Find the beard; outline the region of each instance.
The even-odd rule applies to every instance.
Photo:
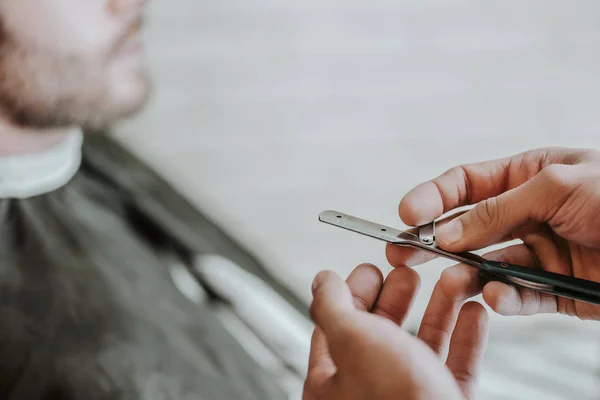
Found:
[[[104,55],[93,59],[62,54],[22,44],[5,30],[0,17],[0,113],[17,125],[41,129],[77,126],[91,130],[103,130],[120,120],[134,115],[144,107],[150,95],[151,84],[148,72],[144,67],[126,73],[126,77],[111,70],[110,63],[114,56]],[[122,87],[130,89],[124,93]]]

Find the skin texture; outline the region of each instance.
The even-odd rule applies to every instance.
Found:
[[[461,291],[451,290],[440,283],[436,286],[425,314],[417,337],[412,336],[401,328],[419,287],[419,276],[412,268],[404,267],[393,270],[384,281],[381,272],[373,265],[365,264],[356,268],[345,282],[333,272],[325,271],[316,276],[313,286],[314,300],[311,307],[311,314],[317,326],[313,335],[308,375],[305,385],[303,400],[336,399],[412,399],[470,399],[475,397],[477,378],[487,339],[487,313],[480,303],[464,301],[481,289],[477,280],[472,277],[471,271],[465,270],[459,279]]]
[[[441,224],[436,234],[440,247],[453,252],[474,250],[513,239],[520,239],[522,243],[485,255],[489,258],[600,282],[600,155],[599,151],[560,148],[536,149],[503,159],[456,167],[436,178],[417,186],[402,199],[399,208],[400,217],[408,225],[416,226],[435,220],[443,214],[462,206],[475,205],[471,210]],[[498,282],[490,282],[483,287],[483,297],[493,310],[503,315],[528,315],[540,313],[563,313],[583,319],[600,320],[600,307],[533,291],[528,289],[520,289]],[[387,258],[393,266],[418,265],[432,258],[400,247],[387,246]],[[440,282],[453,290],[461,290],[462,286],[472,284],[467,280],[457,279],[469,269],[465,266],[456,266],[445,271]]]
[[[324,272],[315,279],[312,315],[318,326],[314,334],[310,367],[304,399],[391,399],[401,397],[412,399],[449,399],[474,396],[478,367],[485,344],[485,311],[476,303],[463,304],[467,299],[482,292],[484,299],[496,312],[507,315],[526,315],[558,312],[586,319],[600,319],[600,307],[510,286],[499,282],[482,282],[477,270],[465,265],[458,265],[445,270],[435,288],[416,339],[408,335],[399,328],[416,292],[416,273],[406,266],[419,265],[433,258],[431,254],[391,245],[386,249],[388,259],[395,268],[382,286],[376,272],[368,272],[365,265],[354,271],[345,285],[335,274]],[[439,221],[436,237],[441,247],[454,252],[475,250],[518,238],[522,243],[489,253],[485,257],[600,282],[600,151],[552,148],[534,150],[503,159],[460,166],[416,187],[403,198],[399,207],[400,216],[407,225],[418,226],[433,221],[462,206],[474,206],[470,210],[457,212]],[[438,358],[431,357],[431,349]]]
[[[145,104],[150,92],[150,85],[141,41],[142,13],[146,0],[81,0],[3,0],[0,4],[0,154],[33,151],[52,145],[64,138],[65,131],[74,127],[103,128],[120,119],[134,114]]]

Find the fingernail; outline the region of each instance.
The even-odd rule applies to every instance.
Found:
[[[457,243],[462,238],[463,232],[463,226],[461,221],[457,219],[452,221],[449,223],[438,228],[436,234],[436,240],[446,245],[451,245]]]

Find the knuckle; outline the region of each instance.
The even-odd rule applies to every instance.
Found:
[[[421,327],[428,329],[433,333],[437,334],[441,336],[449,336],[452,332],[452,328],[456,321],[452,318],[442,314],[431,314],[431,313],[423,316]]]
[[[456,380],[464,384],[470,384],[476,381],[477,378],[475,374],[471,371],[467,369],[461,369],[453,372],[453,374]]]
[[[421,339],[426,345],[430,347],[433,352],[437,354],[441,354],[443,352],[444,348],[444,344],[436,340],[430,339]]]
[[[445,297],[450,299],[454,298],[454,287],[453,283],[455,274],[454,273],[458,267],[454,266],[446,269],[442,271],[439,281],[436,283],[435,291],[439,286],[439,290],[443,293]]]
[[[572,171],[572,166],[560,164],[552,164],[542,170],[541,175],[545,183],[549,185],[551,190],[557,189],[561,189],[569,187],[573,182],[571,171]]]
[[[419,338],[424,342],[436,353],[441,354],[445,348],[446,344],[452,333],[452,329],[451,326],[455,323],[452,319],[442,315],[425,315],[421,323]]]
[[[496,197],[492,197],[485,200],[481,202],[475,207],[474,211],[477,218],[483,226],[485,228],[491,228],[500,221],[501,213],[500,204]]]
[[[454,350],[466,355],[472,355],[476,354],[481,350],[482,346],[481,342],[474,339],[464,339],[462,340],[453,340],[451,345]]]

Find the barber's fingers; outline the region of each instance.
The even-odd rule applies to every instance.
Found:
[[[481,201],[471,210],[438,229],[436,238],[441,247],[452,252],[459,252],[477,249],[492,245],[521,227],[532,222],[545,223],[560,211],[575,190],[580,167],[554,164],[544,169],[528,181],[517,187]]]
[[[503,315],[530,315],[542,313],[555,313],[558,309],[557,297],[530,289],[522,288],[500,282],[494,281],[485,285],[483,292],[483,297],[486,303],[496,312]],[[525,244],[514,245],[491,253],[485,257],[489,259],[534,268],[541,268],[542,266],[549,271],[570,275],[570,271],[564,269],[563,263],[571,264],[563,256],[556,245],[548,234],[543,232],[539,232],[524,237]]]
[[[502,315],[510,316],[519,315],[530,315],[546,313],[557,313],[557,300],[555,296],[533,290],[532,289],[520,288],[500,282],[490,282],[485,287],[483,291],[483,297],[486,303],[496,312]]]
[[[401,246],[391,244],[387,244],[385,250],[387,259],[391,266],[395,268],[405,267],[403,266],[415,267],[441,257],[436,253],[425,251],[413,247]],[[519,230],[498,240],[495,244],[502,244],[513,240],[519,237]]]
[[[422,321],[418,335],[420,339],[427,343],[443,360],[446,356],[451,336],[457,320],[461,307],[466,300],[477,295],[483,291],[485,300],[494,310],[507,312],[514,309],[516,300],[512,298],[510,290],[518,290],[510,286],[497,282],[486,283],[476,268],[462,264],[444,270],[439,281],[436,285]],[[526,245],[516,245],[497,250],[484,255],[485,259],[502,261],[525,266],[536,266],[536,259]],[[537,305],[528,303],[524,311],[529,311]],[[523,293],[529,297],[531,291]],[[542,303],[542,307],[549,307],[546,303]]]
[[[388,244],[386,247],[386,256],[390,265],[394,267],[415,266],[425,263],[439,256],[434,253],[424,251],[411,247]],[[461,211],[436,222],[436,229],[442,226],[463,214],[466,211]],[[412,228],[407,230],[409,233],[418,234],[417,228]]]
[[[475,399],[477,384],[485,350],[487,344],[488,326],[488,317],[485,308],[480,304],[476,302],[468,302],[461,309],[450,343],[448,358],[446,363],[467,399]]]
[[[391,266],[396,268],[406,266],[414,267],[425,263],[439,257],[436,253],[428,252],[412,247],[387,244],[386,249],[386,257]],[[544,224],[532,222],[523,225],[501,237],[493,244],[499,244],[511,241],[518,238],[522,238],[543,229]],[[468,212],[468,210],[455,213],[435,223],[437,232],[445,225]],[[416,227],[408,231],[417,234]]]
[[[445,213],[459,207],[476,204],[489,198],[498,196],[506,191],[523,184],[546,167],[552,164],[563,164],[572,165],[582,161],[591,151],[581,149],[551,148],[534,150],[518,154],[514,156],[485,162],[461,165],[451,169],[434,179],[419,185],[409,192],[402,200],[399,207],[399,213],[402,220],[407,224],[413,226],[421,225],[433,221]]]
[[[541,293],[530,289],[519,288],[498,281],[494,281],[485,284],[483,288],[483,300],[496,312],[503,315],[530,315],[540,313],[553,313],[557,311],[557,300],[555,296]],[[479,273],[475,268],[460,265],[446,269],[440,278],[440,284],[450,296],[457,296],[461,293],[467,293],[475,279],[480,280]],[[534,268],[539,268],[538,261],[532,251],[532,247],[522,244],[511,246],[485,254],[484,258],[495,261],[502,261],[517,265]],[[537,241],[532,241],[530,237],[525,240],[535,249],[542,245]],[[545,256],[553,256],[553,252],[544,248]],[[465,268],[465,277],[461,278],[460,270]],[[471,279],[467,279],[466,271],[470,272]],[[566,271],[553,270],[553,272],[566,273]],[[552,262],[556,265],[556,259]]]

